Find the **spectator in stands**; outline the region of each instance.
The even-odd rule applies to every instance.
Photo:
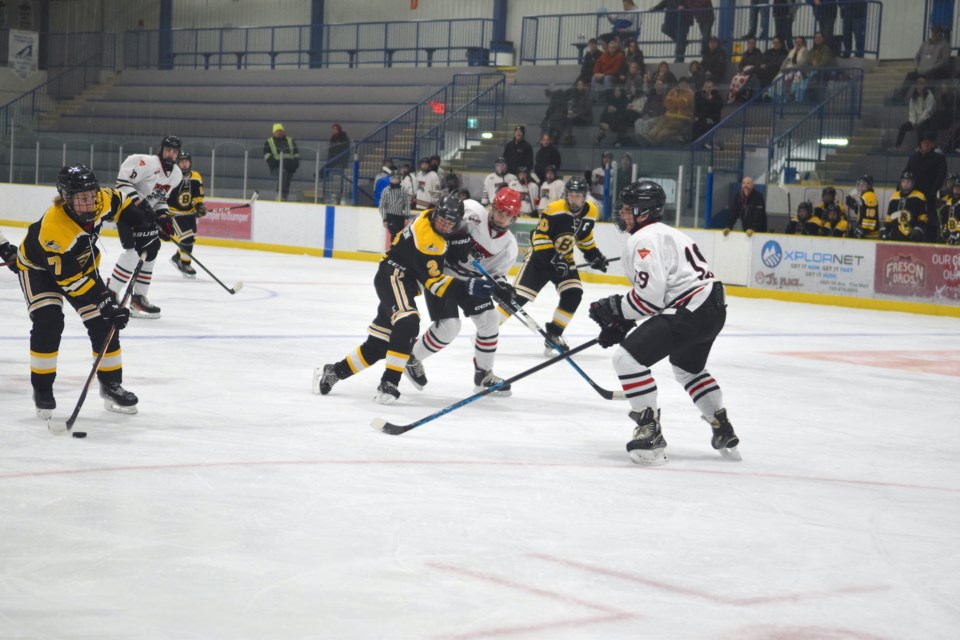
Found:
[[[779,38],[782,43],[789,43],[793,41],[793,33],[792,28],[797,6],[794,0],[772,0],[773,7],[772,11],[775,24],[775,38]]]
[[[745,176],[741,183],[741,189],[735,194],[730,206],[732,216],[728,228],[723,231],[725,236],[739,218],[743,230],[750,236],[755,232],[767,232],[767,217],[764,198],[755,188],[752,177]]]
[[[914,58],[915,62],[915,70],[907,74],[901,86],[894,95],[895,99],[901,101],[905,99],[910,88],[919,76],[929,81],[943,79],[951,77],[953,69],[950,53],[950,45],[943,36],[943,28],[934,25],[930,30],[930,38],[921,45]]]
[[[638,70],[641,75],[645,72],[645,61],[643,52],[640,50],[636,40],[631,38],[627,42],[624,53],[625,61],[628,68],[632,63],[636,63]]]
[[[561,155],[556,146],[554,146],[552,140],[549,135],[541,135],[539,147],[536,153],[534,163],[534,174],[533,178],[539,182],[543,181],[546,174],[546,167],[552,165],[556,167],[561,166],[562,162]]]
[[[721,119],[721,115],[724,102],[720,92],[714,88],[714,82],[708,78],[705,83],[703,89],[695,94],[694,113],[692,140],[697,140],[715,126]]]
[[[698,91],[702,88],[707,75],[701,64],[701,62],[697,60],[692,60],[688,66],[688,78],[694,91]]]
[[[842,49],[840,54],[841,58],[857,57],[862,59],[864,57],[868,6],[866,0],[841,0],[840,11],[842,22]],[[855,41],[856,49],[852,48]]]
[[[709,43],[715,18],[712,0],[685,0],[685,6],[692,10],[693,17],[699,28],[701,36],[701,57],[705,57],[709,48]]]
[[[923,193],[916,188],[914,174],[909,171],[904,171],[901,176],[898,190],[893,193],[888,204],[884,227],[879,237],[884,240],[922,242],[927,238],[926,231],[929,225],[929,219],[926,199]]]
[[[807,0],[807,3],[813,7],[813,13],[817,30],[823,33],[828,43],[833,47],[834,45],[834,32],[837,13],[837,0]]]
[[[814,45],[811,51],[810,60],[810,69],[803,87],[812,93],[812,100],[815,105],[825,97],[825,89],[830,78],[830,73],[821,70],[835,66],[835,57],[829,41],[823,33],[818,31],[814,37]],[[805,95],[798,86],[795,95],[797,102],[804,102]]]
[[[763,55],[756,45],[756,39],[750,38],[747,43],[747,49],[742,53],[737,74],[731,79],[726,102],[731,104],[737,101],[745,101],[750,98],[759,83],[758,78],[758,72],[763,61]]]
[[[630,101],[634,100],[638,95],[642,95],[647,90],[648,74],[642,71],[639,65],[635,62],[629,62],[628,68],[623,87],[624,93]]]
[[[774,36],[771,47],[765,51],[757,69],[757,76],[761,88],[767,87],[773,80],[779,72],[788,53],[784,45],[784,41],[778,36]]]
[[[582,80],[578,80],[574,88],[569,90],[568,107],[565,123],[563,141],[566,144],[573,144],[572,129],[573,126],[592,125],[593,121],[592,104],[592,98],[590,94],[587,90],[586,84]]]
[[[558,89],[552,86],[549,88],[545,89],[545,94],[549,100],[548,106],[545,114],[540,126],[541,136],[547,135],[555,142],[559,141],[559,137],[565,125],[567,111],[568,93],[568,89]]]
[[[662,79],[657,79],[654,83],[654,88],[647,97],[643,109],[634,123],[634,127],[637,141],[646,137],[648,133],[660,120],[664,116],[665,110],[666,86]],[[632,117],[630,112],[632,107],[628,109],[627,118]]]
[[[656,75],[655,75],[654,80],[660,79],[668,89],[674,87],[677,83],[677,78],[671,71],[668,62],[661,62],[658,66]]]
[[[597,38],[603,43],[607,43],[615,39],[619,41],[623,44],[629,39],[636,37],[640,30],[642,15],[633,0],[622,0],[623,12],[614,12],[608,13],[606,17],[608,22],[612,25],[611,31],[601,35]]]
[[[514,138],[505,145],[502,156],[506,161],[508,172],[515,175],[517,170],[521,166],[529,167],[533,166],[534,156],[532,147],[525,139],[525,127],[522,125],[516,125],[514,132]]]
[[[807,47],[805,37],[797,36],[794,40],[794,46],[784,59],[780,71],[774,80],[773,84],[782,79],[782,87],[771,87],[772,97],[780,101],[786,101],[790,95],[798,93],[802,96],[807,79],[805,75],[809,66],[811,53]]]
[[[694,95],[686,78],[681,78],[676,87],[668,92],[664,100],[665,111],[663,116],[644,134],[640,136],[638,141],[643,145],[661,146],[682,144],[689,141],[692,133],[692,126],[694,106]]]
[[[289,189],[292,178],[299,166],[299,154],[297,146],[292,138],[286,136],[282,123],[274,123],[272,130],[272,136],[265,141],[263,148],[263,155],[272,176],[277,176],[282,173],[279,200],[287,200],[289,193]],[[282,159],[282,172],[281,171],[281,157]]]
[[[916,81],[908,103],[908,119],[900,126],[894,146],[888,150],[893,151],[903,151],[902,145],[907,132],[912,130],[916,131],[918,147],[920,141],[931,128],[931,123],[936,107],[936,102],[932,91],[927,88],[926,81],[923,77],[918,77]]]
[[[604,109],[600,117],[599,129],[596,142],[600,144],[610,132],[616,134],[616,145],[622,144],[621,138],[625,131],[625,116],[629,98],[624,94],[622,85],[617,85],[606,93]]]
[[[540,186],[540,198],[536,209],[540,212],[546,209],[549,204],[554,201],[563,198],[565,186],[561,176],[557,172],[557,167],[549,164],[545,169],[544,179]]]
[[[708,44],[701,63],[702,67],[706,74],[706,78],[711,79],[716,83],[722,83],[726,76],[727,54],[719,46],[719,41],[717,37],[712,36],[708,38]]]
[[[750,10],[748,31],[741,39],[745,40],[754,39],[757,33],[758,19],[760,17],[760,38],[766,40],[769,28],[769,11],[767,6],[771,0],[750,0],[751,9]]]
[[[804,201],[798,204],[796,213],[792,215],[786,229],[785,233],[789,235],[821,235],[822,222],[820,218],[815,215],[813,205],[808,201]]]
[[[910,156],[904,170],[911,173],[915,178],[915,188],[924,195],[930,222],[935,220],[936,197],[946,178],[948,172],[946,158],[935,150],[936,140],[936,133],[928,130],[921,137],[918,150]],[[937,237],[935,232],[932,236],[928,233],[927,238]],[[937,231],[934,227],[933,231]]]
[[[383,226],[387,229],[391,239],[410,222],[410,201],[401,184],[401,177],[399,171],[394,170],[388,176],[388,185],[381,195],[379,202],[379,208],[383,222]]]
[[[592,81],[592,87],[595,100],[601,100],[607,90],[612,89],[619,81],[620,76],[624,75],[624,56],[616,39],[608,41],[606,52],[601,55],[595,63]]]
[[[662,0],[651,8],[650,11],[664,11],[664,20],[661,28],[661,32],[675,42],[675,62],[684,62],[689,29],[693,21],[692,13],[683,9],[689,7],[689,0]]]
[[[331,126],[331,136],[329,140],[327,167],[329,169],[338,169],[343,170],[348,166],[350,159],[349,155],[350,143],[350,138],[339,123],[336,123]]]
[[[592,80],[594,71],[593,71],[595,63],[602,53],[598,46],[598,40],[595,38],[590,38],[587,45],[587,49],[584,54],[578,79],[588,85]]]

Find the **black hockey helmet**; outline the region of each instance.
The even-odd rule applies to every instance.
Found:
[[[169,171],[172,169],[173,165],[176,160],[176,155],[174,160],[166,160],[164,154],[164,150],[168,148],[177,150],[177,156],[179,156],[182,148],[182,144],[179,137],[172,135],[168,135],[162,140],[159,148],[157,154],[165,171]]]
[[[389,174],[389,180],[390,184],[399,185],[402,178],[400,171],[396,169],[392,169]]]
[[[822,200],[828,196],[830,196],[832,200],[836,198],[836,190],[833,186],[828,186],[823,189],[821,195]]]
[[[461,183],[459,175],[455,173],[450,173],[445,176],[445,184],[447,189],[451,191],[458,191]]]
[[[529,168],[526,166],[522,165],[517,167],[517,176],[519,177],[521,173],[526,174],[529,178]]]
[[[568,197],[570,193],[580,193],[584,194],[584,203],[586,202],[586,195],[589,191],[589,186],[587,182],[584,178],[578,176],[574,176],[565,183],[565,198],[567,206],[571,213],[578,214],[582,208],[583,204],[572,205]]]
[[[868,174],[864,174],[859,177],[857,181],[858,185],[862,183],[866,184],[869,188],[872,188],[874,184],[874,179],[872,175]]]
[[[418,167],[420,167],[424,164],[430,165],[430,161],[429,157],[425,156],[419,159],[418,163]]]
[[[181,162],[186,161],[190,163],[190,169],[192,169],[192,156],[188,151],[181,150],[177,158],[177,164],[179,165]]]
[[[797,209],[797,218],[802,221],[808,220],[813,214],[813,206],[811,202],[807,201],[803,201],[798,204]]]
[[[910,189],[912,190],[916,183],[915,177],[913,173],[909,171],[905,171],[901,174],[899,186],[901,191],[903,190],[903,182],[908,179],[911,183]]]
[[[834,203],[830,203],[825,206],[824,214],[827,219],[832,222],[838,221],[841,216],[840,208]]]
[[[57,190],[60,197],[63,201],[63,209],[82,226],[86,227],[94,222],[102,201],[99,182],[91,169],[81,163],[62,167],[58,175],[57,182]],[[89,210],[77,211],[75,200],[77,194],[84,193],[92,191],[96,193],[93,205]]]
[[[666,203],[666,194],[660,185],[650,180],[642,180],[633,183],[622,189],[619,195],[620,209],[617,226],[621,231],[632,233],[650,223],[660,221],[663,216],[663,209]],[[633,215],[633,221],[623,219],[624,215]],[[629,209],[625,214],[624,209]]]
[[[544,172],[545,173],[545,177],[551,173],[552,171],[556,179],[557,172],[557,168],[556,166],[551,164],[546,166]]]
[[[505,173],[507,164],[505,157],[501,156],[496,159],[495,164],[495,172],[501,176],[503,171]],[[502,173],[501,170],[501,164],[502,166]]]
[[[960,182],[960,175],[954,173],[950,173],[952,174],[947,175],[945,179],[944,185],[945,189],[950,189],[954,185]]]
[[[449,194],[442,197],[439,203],[434,209],[431,215],[431,222],[435,231],[441,235],[445,236],[449,235],[455,230],[462,220],[464,215],[464,207],[462,202],[458,195]],[[446,232],[442,232],[438,229],[436,224],[438,219],[443,219],[452,223],[450,230]]]

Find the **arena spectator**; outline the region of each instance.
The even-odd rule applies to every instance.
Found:
[[[888,150],[893,151],[903,151],[902,145],[907,132],[916,131],[918,147],[922,137],[931,129],[931,123],[936,106],[936,102],[932,91],[927,88],[926,81],[923,77],[918,77],[916,81],[908,103],[907,121],[900,126],[894,146]]]
[[[802,97],[807,79],[806,74],[809,67],[811,53],[806,46],[806,39],[798,35],[794,40],[794,46],[784,59],[780,71],[772,84],[776,85],[778,80],[782,80],[782,86],[772,86],[770,90],[773,98],[784,103],[790,96],[798,94]]]
[[[904,101],[910,88],[915,82],[918,77],[922,77],[929,81],[949,78],[952,74],[953,69],[950,54],[950,44],[945,40],[942,27],[934,26],[930,30],[930,37],[919,48],[914,58],[915,64],[915,69],[907,74],[901,86],[894,95],[895,100]]]
[[[707,79],[711,79],[716,83],[722,83],[726,76],[727,55],[719,45],[719,41],[717,37],[712,36],[708,38],[708,44],[701,63]]]
[[[608,43],[615,39],[623,43],[632,38],[636,37],[640,30],[642,15],[633,0],[623,0],[622,4],[623,8],[623,12],[613,12],[607,13],[606,18],[612,27],[610,32],[602,34],[597,38],[603,43]]]
[[[701,57],[705,57],[708,50],[709,43],[715,18],[712,0],[685,0],[685,6],[692,10],[693,18],[697,24],[701,35]]]
[[[673,88],[677,83],[677,78],[671,71],[668,62],[660,62],[653,80],[661,79],[667,88]]]
[[[693,127],[692,132],[692,141],[697,140],[715,126],[720,120],[724,102],[720,92],[714,88],[714,83],[711,79],[707,79],[702,90],[695,94]]]
[[[624,93],[631,102],[639,95],[643,94],[647,90],[648,75],[642,71],[639,65],[635,62],[628,63],[628,70],[623,84]]]
[[[607,43],[607,50],[599,57],[594,66],[594,72],[592,80],[592,88],[595,99],[601,100],[605,91],[613,88],[619,81],[620,76],[624,75],[624,57],[617,40],[613,39]]]
[[[688,78],[694,91],[698,91],[702,88],[707,75],[700,61],[694,60],[688,64]]]
[[[659,121],[664,116],[665,110],[666,86],[662,79],[657,79],[654,83],[653,89],[646,98],[643,109],[634,123],[635,135],[636,140],[643,138]],[[628,109],[627,118],[632,117],[632,112],[633,102]]]
[[[749,17],[749,25],[747,33],[741,39],[746,40],[753,39],[757,36],[758,17],[760,24],[760,38],[766,40],[769,28],[769,21],[770,15],[767,6],[771,0],[750,0],[751,7]]]
[[[624,52],[625,62],[628,68],[631,63],[636,63],[641,75],[645,72],[645,61],[643,52],[639,48],[637,41],[631,38],[627,42]]]
[[[517,170],[520,166],[533,167],[534,156],[532,147],[525,139],[525,127],[522,125],[516,125],[514,132],[514,138],[505,145],[502,156],[506,161],[508,173],[516,175]]]
[[[572,129],[573,126],[587,125],[592,125],[593,121],[592,105],[593,105],[592,97],[587,90],[586,84],[582,81],[578,80],[574,88],[569,90],[568,103],[568,110],[566,115],[563,139],[564,144],[573,144]]]
[[[752,38],[748,40],[746,50],[742,53],[740,62],[738,64],[738,72],[731,80],[727,96],[727,103],[731,104],[737,101],[744,101],[750,98],[759,83],[758,78],[758,72],[763,60],[763,55],[756,45],[756,39]]]
[[[297,146],[292,137],[286,136],[282,123],[275,123],[272,128],[272,136],[265,141],[263,148],[264,159],[268,166],[271,176],[278,176],[280,173],[282,157],[282,172],[279,196],[281,200],[287,200],[292,177],[299,167],[299,154]]]
[[[842,0],[840,7],[840,13],[842,21],[842,46],[840,57],[845,58],[855,57],[864,58],[868,3],[864,0]],[[855,49],[853,46],[855,41]]]
[[[541,136],[548,135],[554,141],[559,141],[559,137],[565,126],[567,111],[568,93],[568,89],[558,89],[553,87],[545,89],[545,94],[549,100],[547,109],[540,126],[541,132]]]
[[[789,43],[793,41],[793,33],[792,28],[797,6],[794,0],[772,0],[773,7],[772,11],[775,24],[775,38],[779,38],[782,43]]]
[[[638,141],[641,145],[656,146],[674,145],[689,142],[692,130],[694,94],[689,87],[688,81],[684,78],[679,80],[678,85],[668,92],[664,100],[664,115],[647,131],[639,137]]]
[[[767,217],[764,198],[755,188],[753,179],[746,175],[741,182],[741,187],[734,196],[730,206],[732,217],[729,222],[728,227],[723,233],[727,234],[739,218],[743,230],[751,235],[755,232],[767,232]]]
[[[837,15],[837,0],[807,0],[807,3],[813,7],[813,13],[816,24],[816,29],[824,34],[827,43],[833,46],[834,40],[834,32]]]
[[[535,155],[534,168],[534,179],[541,183],[544,180],[546,167],[550,165],[557,167],[561,166],[562,160],[560,152],[554,144],[550,136],[545,134],[541,135],[539,147]]]
[[[624,93],[622,85],[617,85],[612,89],[607,91],[604,108],[600,118],[599,129],[597,137],[597,144],[601,143],[606,137],[608,133],[616,134],[616,145],[622,144],[622,137],[625,131],[626,111],[628,99]]]
[[[587,49],[584,54],[578,79],[588,85],[592,80],[594,71],[593,71],[595,63],[602,53],[598,45],[598,40],[595,38],[590,38],[587,45]]]
[[[814,36],[814,45],[811,51],[810,60],[810,68],[803,87],[797,87],[795,94],[796,102],[804,102],[807,93],[801,89],[811,92],[812,103],[817,104],[824,98],[825,89],[830,78],[830,72],[822,70],[835,66],[835,57],[829,41],[823,33],[818,31]]]
[[[779,72],[788,53],[784,45],[784,41],[779,36],[775,36],[770,47],[764,53],[757,70],[757,76],[761,88],[768,87]]]
[[[675,43],[675,62],[683,62],[685,58],[685,51],[687,46],[689,29],[693,22],[692,12],[685,10],[689,5],[689,0],[662,0],[655,5],[651,7],[650,11],[664,11],[664,20],[660,31]]]

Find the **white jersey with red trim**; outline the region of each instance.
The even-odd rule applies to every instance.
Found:
[[[126,198],[144,198],[155,212],[164,213],[168,211],[167,199],[173,189],[179,186],[183,179],[181,169],[175,163],[169,173],[164,171],[159,156],[151,154],[133,154],[124,160],[118,173],[116,187]]]
[[[713,283],[718,282],[694,241],[684,233],[661,222],[654,222],[643,227],[631,235],[627,242],[622,259],[624,273],[633,285],[633,289],[623,298],[622,309],[624,316],[629,319],[638,319],[659,313],[673,313],[679,308],[694,310],[706,301],[711,294]]]
[[[539,186],[533,181],[521,182],[518,180],[513,180],[508,184],[509,188],[520,193],[521,199],[521,215],[536,216],[536,206],[540,199]]]
[[[464,216],[462,224],[470,235],[473,255],[492,276],[499,279],[506,278],[508,270],[517,261],[518,247],[515,235],[509,230],[494,233],[491,229],[489,220],[490,215],[480,203],[472,199],[463,200]],[[462,279],[481,276],[470,261],[445,266],[444,271],[449,274]]]
[[[565,183],[562,180],[556,179],[551,182],[545,181],[540,185],[539,203],[537,207],[538,211],[544,211],[551,202],[564,198]]]
[[[508,172],[502,175],[498,174],[494,172],[487,175],[484,180],[483,190],[481,196],[481,204],[488,205],[493,202],[494,197],[499,190],[509,185],[510,182],[517,180],[516,176]]]

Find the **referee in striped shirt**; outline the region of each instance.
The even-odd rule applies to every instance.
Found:
[[[405,227],[411,216],[409,196],[401,186],[401,177],[399,171],[393,170],[390,175],[388,188],[384,189],[381,195],[379,207],[384,226],[390,234],[391,239]]]

